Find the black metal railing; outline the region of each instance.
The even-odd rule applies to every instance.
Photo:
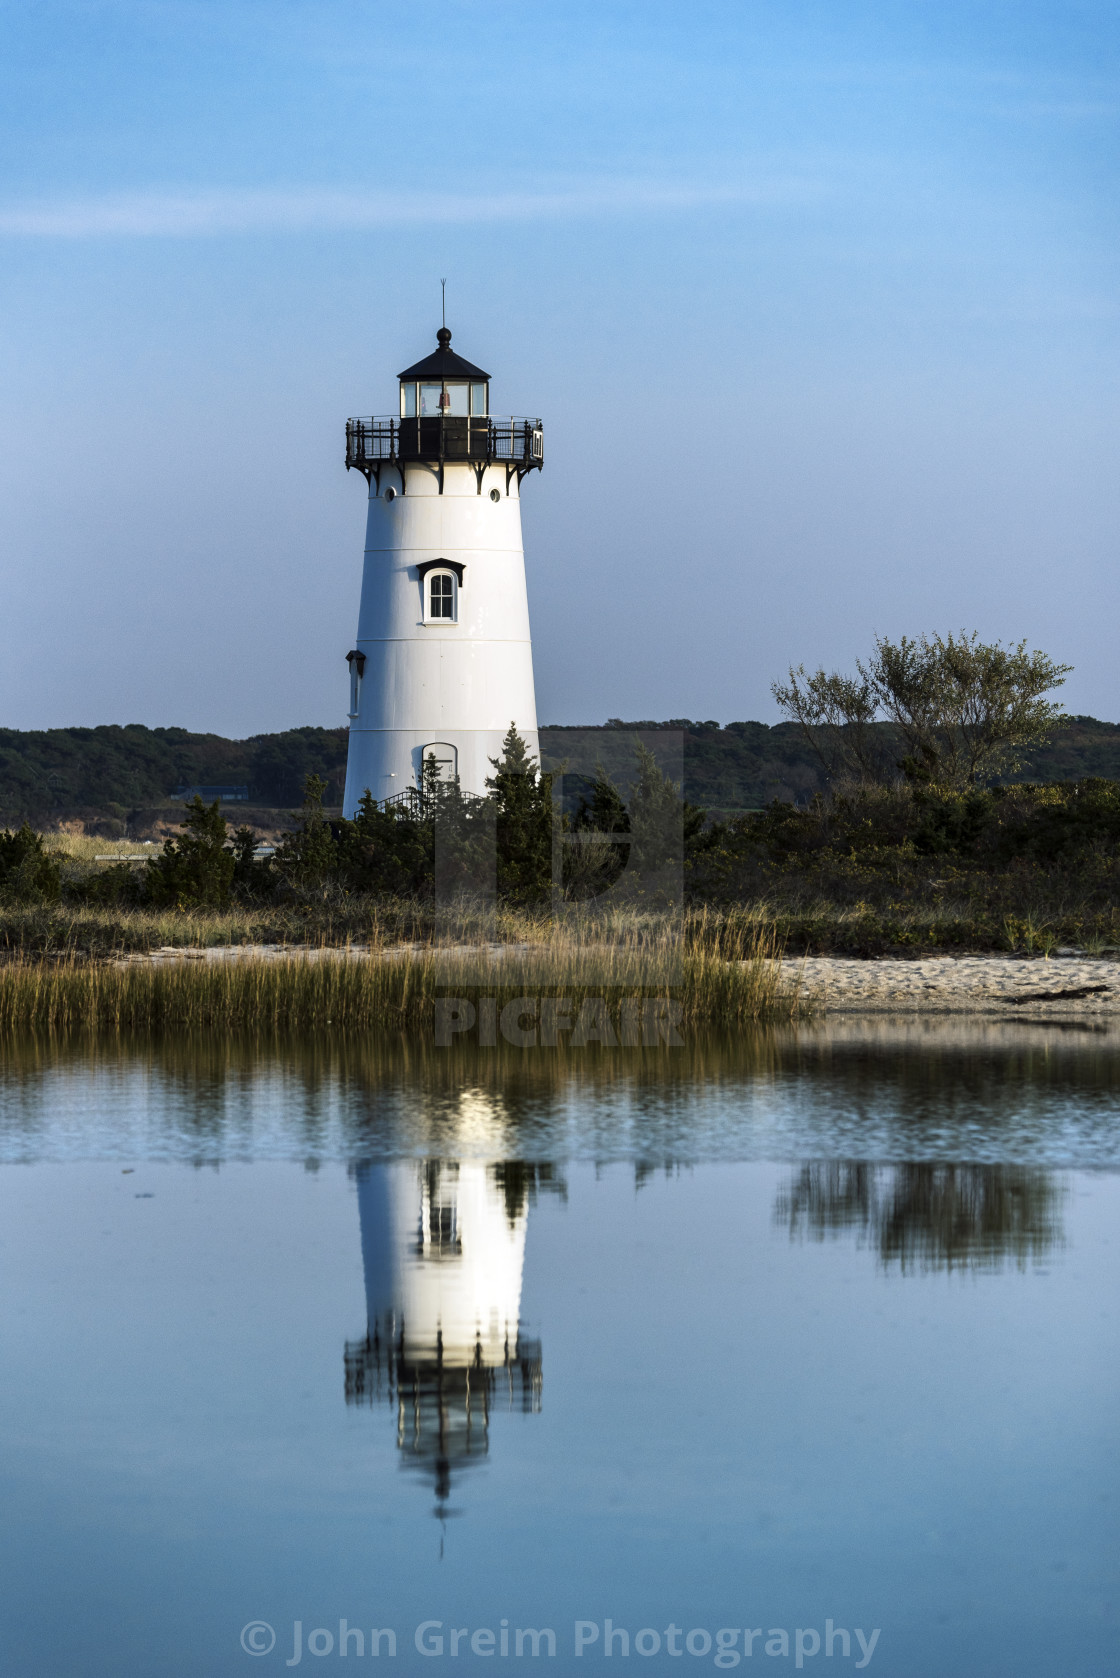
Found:
[[[543,466],[543,427],[540,419],[451,416],[402,417],[382,416],[348,419],[346,427],[346,465],[368,473],[388,463],[463,461],[478,466],[493,463],[518,469],[519,473]]]

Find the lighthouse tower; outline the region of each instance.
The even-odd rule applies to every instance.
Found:
[[[447,327],[437,333],[438,349],[399,375],[399,414],[348,420],[346,464],[361,471],[369,483],[369,507],[357,638],[347,657],[350,669],[350,730],[344,814],[352,818],[365,791],[381,802],[418,788],[424,762],[434,756],[442,778],[457,779],[463,791],[481,795],[511,721],[535,755],[538,743],[519,495],[527,474],[544,463],[541,420],[491,416],[488,374],[451,350]]]

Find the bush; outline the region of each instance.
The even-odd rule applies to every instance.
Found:
[[[74,877],[67,878],[64,885],[64,896],[68,902],[93,907],[140,907],[145,901],[147,895],[145,873],[125,862],[121,862]]]
[[[56,861],[46,852],[42,837],[25,821],[17,831],[0,831],[0,896],[9,901],[20,902],[57,900],[61,890],[60,872]]]
[[[217,800],[207,807],[197,794],[187,807],[180,838],[165,841],[162,854],[147,864],[147,898],[151,905],[182,908],[199,907],[220,908],[229,905],[236,860],[228,845],[228,830]]]

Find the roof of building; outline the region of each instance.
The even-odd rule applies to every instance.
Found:
[[[450,350],[451,331],[443,326],[436,335],[440,348],[398,375],[400,380],[457,379],[489,380],[490,375]]]
[[[180,784],[169,796],[175,799],[191,799],[196,795],[204,799],[214,799],[248,801],[249,791],[249,784],[219,784],[200,783],[186,785]]]

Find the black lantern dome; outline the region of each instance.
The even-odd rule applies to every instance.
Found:
[[[451,331],[444,326],[437,333],[438,349],[398,375],[402,381],[436,378],[477,380],[488,381],[491,376],[450,349]]]
[[[519,484],[525,473],[543,465],[543,429],[540,420],[522,418],[494,419],[489,412],[489,374],[450,349],[451,331],[444,326],[436,333],[438,349],[400,373],[399,416],[348,420],[346,466],[359,468],[379,489],[382,467],[387,463],[399,474],[401,491],[407,492],[407,467],[413,463],[434,467],[443,493],[445,463],[459,461],[473,467],[480,496],[487,467],[504,466],[506,493],[515,474]]]

